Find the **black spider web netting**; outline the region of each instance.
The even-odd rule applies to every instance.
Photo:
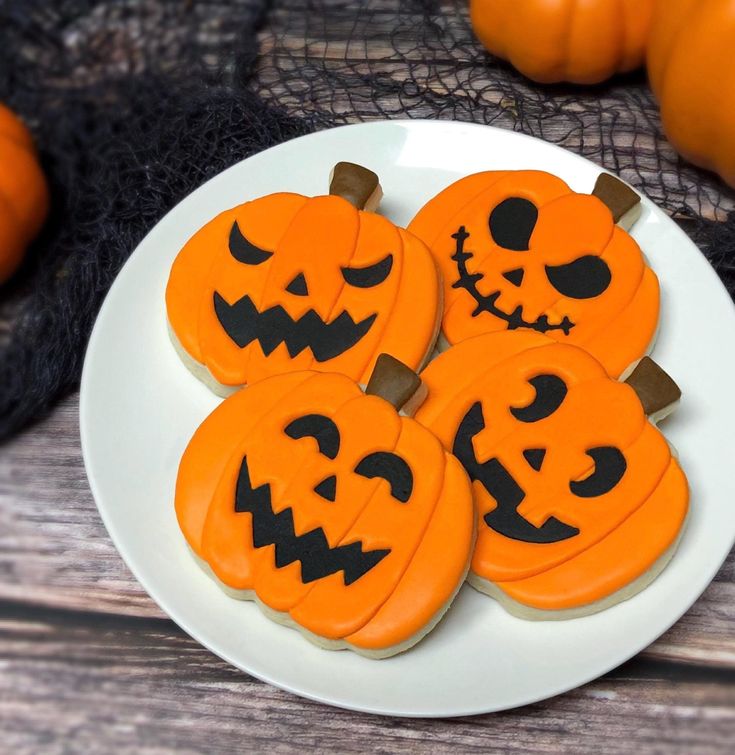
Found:
[[[42,413],[78,382],[85,346],[101,301],[127,256],[158,219],[188,193],[221,170],[255,152],[311,130],[378,118],[440,118],[484,123],[531,134],[567,148],[613,170],[656,201],[680,223],[709,258],[731,292],[735,291],[735,194],[714,176],[682,163],[662,136],[657,108],[641,72],[595,88],[537,87],[484,52],[472,36],[465,0],[56,0],[0,0],[0,98],[19,112],[33,130],[52,187],[53,211],[42,235],[33,246],[20,273],[0,290],[0,439]]]

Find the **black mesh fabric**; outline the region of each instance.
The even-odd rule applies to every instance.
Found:
[[[735,289],[735,194],[714,176],[683,163],[662,136],[657,109],[642,72],[593,88],[536,86],[483,51],[472,35],[465,0],[49,0],[0,0],[0,98],[16,110],[33,129],[52,188],[53,212],[17,277],[0,289],[0,439],[49,409],[55,399],[78,384],[85,346],[101,301],[127,256],[161,216],[202,182],[250,154],[311,130],[380,118],[438,118],[484,123],[533,135],[565,147],[614,171],[657,202],[684,227],[719,272],[732,294]]]

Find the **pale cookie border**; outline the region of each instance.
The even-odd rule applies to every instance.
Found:
[[[344,640],[330,640],[314,633],[293,621],[288,613],[274,610],[257,597],[255,590],[237,590],[226,585],[214,572],[206,560],[197,554],[188,546],[193,558],[203,570],[228,596],[237,600],[254,602],[266,618],[297,631],[313,644],[323,649],[334,651],[349,650],[369,659],[380,660],[405,652],[418,643],[433,630],[445,615],[468,578],[471,561],[477,534],[476,516],[474,517],[471,543],[466,564],[457,585],[447,601],[430,619],[420,631],[398,644],[377,650],[364,649]]]
[[[689,519],[688,513],[675,540],[669,547],[654,563],[651,567],[634,580],[613,593],[597,601],[573,608],[555,610],[534,608],[511,598],[492,582],[472,572],[468,573],[467,581],[473,588],[493,598],[509,613],[521,619],[534,621],[551,620],[567,620],[591,615],[612,607],[633,597],[647,588],[661,574],[675,554],[681,541]]]

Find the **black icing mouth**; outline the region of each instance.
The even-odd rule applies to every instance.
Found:
[[[484,520],[487,526],[505,537],[530,543],[545,544],[560,542],[579,534],[579,530],[553,517],[550,517],[538,528],[518,513],[518,507],[525,497],[525,492],[501,462],[495,457],[481,463],[476,459],[472,441],[475,436],[485,428],[485,423],[481,403],[476,401],[468,410],[458,428],[452,451],[462,464],[472,481],[479,481],[490,495],[496,500],[498,507],[484,515]],[[543,451],[535,463],[538,470],[543,460]],[[538,454],[538,450],[528,452]]]
[[[245,295],[233,304],[229,304],[219,293],[214,292],[214,307],[217,318],[227,334],[241,349],[256,340],[267,357],[280,343],[285,343],[289,354],[293,358],[308,347],[318,362],[328,361],[354,346],[370,329],[378,314],[374,314],[356,323],[346,310],[328,324],[312,309],[308,311],[297,320],[293,319],[280,304],[259,312],[249,296]]]
[[[487,297],[477,289],[477,282],[485,276],[481,273],[469,273],[465,262],[474,256],[472,252],[464,251],[464,243],[470,236],[464,226],[460,226],[457,232],[451,236],[456,240],[456,250],[451,259],[456,262],[459,277],[457,281],[452,284],[452,288],[463,288],[471,295],[478,305],[472,313],[473,317],[486,312],[506,322],[509,330],[521,328],[527,328],[543,333],[556,330],[562,330],[568,337],[570,330],[576,325],[565,315],[560,323],[549,323],[548,316],[544,314],[534,321],[526,321],[522,315],[523,309],[520,304],[512,313],[507,313],[495,305],[501,294],[500,290],[495,291]]]
[[[301,577],[304,584],[317,580],[342,570],[345,587],[349,586],[369,571],[390,553],[390,549],[363,550],[361,541],[331,548],[322,528],[316,528],[302,535],[295,535],[292,508],[286,508],[276,514],[272,510],[270,485],[266,483],[254,489],[251,483],[246,456],[242,463],[236,488],[235,513],[248,512],[252,514],[253,545],[257,548],[275,544],[275,563],[277,568],[282,568],[298,560],[301,564]]]

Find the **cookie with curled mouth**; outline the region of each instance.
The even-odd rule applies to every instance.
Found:
[[[270,375],[306,369],[341,373],[364,384],[381,352],[389,353],[413,369],[419,369],[432,351],[438,333],[441,314],[441,287],[438,269],[423,241],[375,213],[382,193],[376,174],[352,163],[340,163],[334,168],[328,195],[309,197],[293,193],[278,193],[255,199],[220,214],[198,231],[181,250],[173,263],[165,295],[170,337],[186,366],[220,396]]]
[[[472,482],[477,511],[478,536],[468,582],[498,600],[506,609],[524,618],[545,619],[569,618],[599,611],[634,595],[652,582],[673,557],[687,518],[689,498],[687,481],[676,453],[655,425],[676,406],[681,394],[673,380],[647,356],[627,368],[622,382],[609,377],[600,363],[584,350],[527,329],[478,335],[444,351],[421,373],[430,395],[415,417],[433,431],[462,464]]]
[[[659,316],[659,283],[637,243],[628,232],[640,213],[640,197],[619,179],[602,173],[591,194],[576,194],[562,179],[541,171],[487,171],[460,179],[427,202],[408,227],[428,245],[444,276],[443,346],[458,343],[467,338],[489,332],[521,330],[545,334],[560,342],[583,347],[600,361],[611,376],[617,377],[630,363],[649,352],[656,333]]]

